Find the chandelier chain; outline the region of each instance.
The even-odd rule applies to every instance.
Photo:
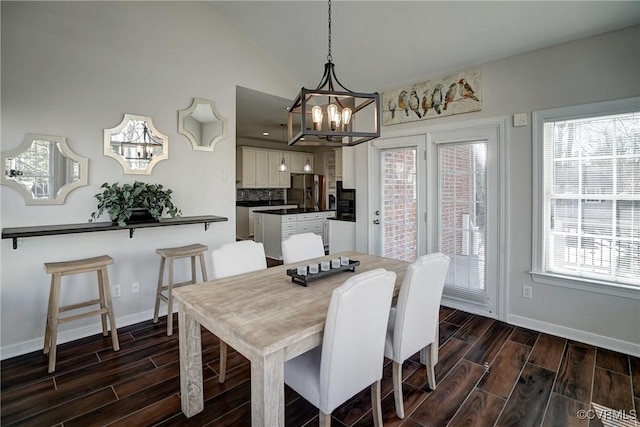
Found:
[[[331,16],[331,0],[328,0],[328,51],[327,60],[330,62],[332,62],[331,37],[331,23],[332,25]]]

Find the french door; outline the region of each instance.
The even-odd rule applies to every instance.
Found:
[[[491,317],[501,318],[505,300],[501,291],[505,273],[507,232],[505,199],[506,195],[506,120],[489,120],[422,129],[422,134],[380,138],[373,143],[369,159],[372,166],[369,178],[371,183],[369,225],[370,234],[369,253],[410,262],[425,253],[442,252],[450,257],[451,261],[444,288],[442,304],[451,307]]]
[[[426,251],[424,219],[426,214],[425,191],[425,135],[419,135],[377,140],[373,145],[373,164],[374,178],[372,218],[373,242],[373,253],[382,256],[411,262]]]
[[[500,151],[504,128],[496,123],[490,126],[459,128],[429,133],[430,172],[429,177],[432,194],[429,200],[430,239],[429,252],[439,251],[449,256],[451,260],[443,293],[443,304],[467,311],[499,318],[497,310],[501,305],[501,259],[500,242],[506,228],[501,214],[502,184],[500,160],[505,156]]]

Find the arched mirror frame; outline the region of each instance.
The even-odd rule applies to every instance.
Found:
[[[62,154],[67,158],[77,163],[79,168],[77,180],[68,183],[62,186],[58,192],[55,198],[34,198],[30,190],[22,184],[18,182],[7,178],[4,172],[2,176],[0,183],[16,190],[23,196],[26,205],[59,205],[64,204],[67,196],[70,192],[79,187],[88,185],[88,159],[75,154],[69,147],[65,137],[40,134],[26,134],[23,142],[20,146],[13,150],[2,153],[1,160],[4,170],[6,167],[6,160],[16,157],[30,150],[35,141],[44,141],[55,142]]]
[[[178,132],[188,138],[191,143],[194,150],[203,151],[214,151],[216,144],[223,139],[225,139],[227,134],[227,119],[218,112],[213,101],[200,98],[194,98],[190,107],[184,110],[178,110]],[[220,134],[216,136],[207,144],[203,144],[199,143],[198,138],[195,136],[186,128],[185,123],[186,118],[193,114],[199,104],[204,104],[210,106],[214,116],[222,123],[222,129]]]
[[[151,117],[129,114],[124,114],[124,117],[120,124],[113,128],[104,129],[104,155],[113,158],[121,164],[124,174],[142,175],[151,175],[153,167],[159,162],[168,158],[168,136],[159,132],[153,124]],[[122,155],[111,150],[111,135],[120,133],[128,124],[130,120],[139,121],[144,121],[151,132],[154,136],[162,140],[162,153],[158,155],[154,155],[147,165],[145,169],[133,169]]]

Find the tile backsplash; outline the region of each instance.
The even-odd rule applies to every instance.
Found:
[[[239,201],[255,201],[278,200],[285,200],[285,189],[237,189],[236,200]]]

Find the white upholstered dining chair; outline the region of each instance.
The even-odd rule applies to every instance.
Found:
[[[263,244],[248,240],[244,240],[225,244],[212,252],[213,280],[260,270],[267,268],[266,258]],[[226,373],[227,351],[227,344],[220,339],[220,358],[219,381],[221,383],[225,382]]]
[[[450,261],[449,257],[441,253],[434,253],[422,256],[408,266],[401,287],[396,306],[391,308],[385,346],[385,356],[393,361],[392,374],[396,413],[399,418],[404,418],[404,410],[402,388],[402,365],[404,361],[420,350],[420,360],[426,367],[428,381],[430,389],[435,389],[436,385],[434,367],[437,362],[439,315],[439,309],[445,280]]]
[[[313,233],[304,233],[300,234],[295,234],[282,241],[282,247],[283,263],[288,264],[313,258],[321,257],[325,255],[324,246],[321,236]]]
[[[372,409],[376,426],[382,425],[381,396],[380,382],[382,375],[385,334],[396,277],[395,273],[380,268],[353,276],[333,291],[328,309],[322,345],[285,362],[284,371],[284,382],[320,410],[320,426],[329,426],[333,410],[366,387],[371,386]]]

